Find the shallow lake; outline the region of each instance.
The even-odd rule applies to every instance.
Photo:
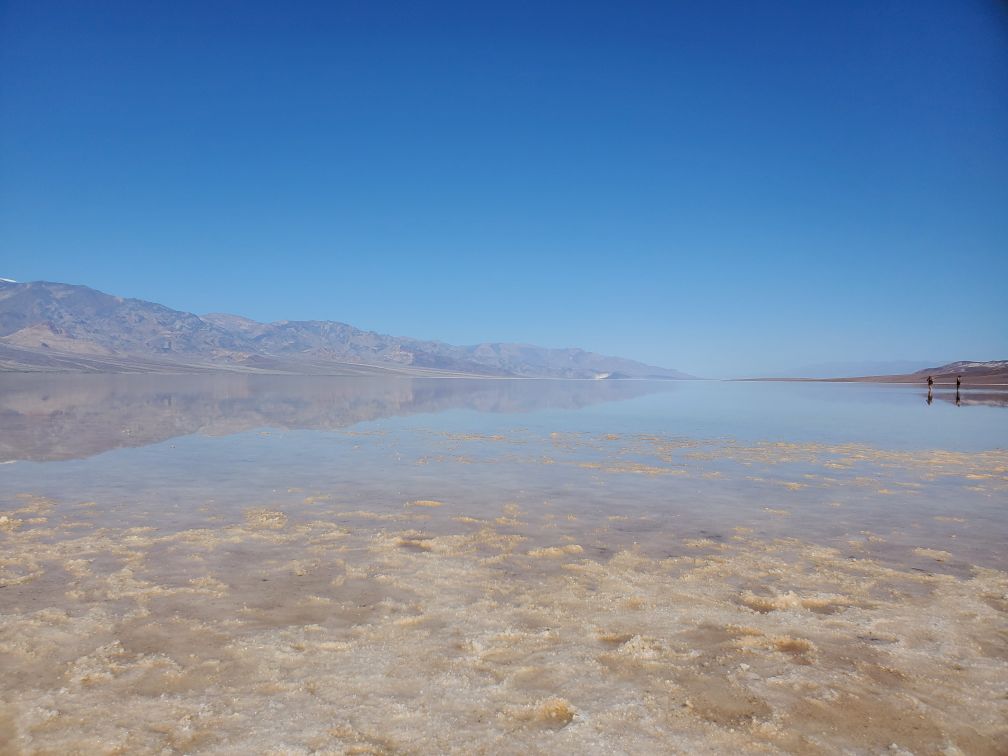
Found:
[[[737,749],[803,752],[889,748],[999,753],[1005,747],[1008,640],[1008,393],[989,388],[928,392],[917,386],[809,383],[594,381],[246,376],[50,376],[0,375],[0,652],[6,669],[0,739],[21,750],[139,750],[422,751],[681,751]]]

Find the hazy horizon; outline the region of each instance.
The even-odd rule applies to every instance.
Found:
[[[378,332],[462,344],[497,341],[580,348],[715,378],[766,375],[822,363],[995,359],[1008,355],[1008,309],[1002,289],[1008,268],[1008,43],[1008,12],[1003,4],[922,2],[836,7],[732,3],[724,7],[480,5],[442,3],[418,9],[307,3],[285,8],[255,1],[234,9],[185,2],[156,9],[115,2],[98,7],[13,1],[0,14],[0,275],[14,279],[66,281],[195,313],[228,312],[259,320],[336,320]]]

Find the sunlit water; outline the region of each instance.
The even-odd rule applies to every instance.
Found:
[[[1008,750],[1008,394],[991,389],[928,393],[921,387],[844,384],[152,376],[41,376],[0,375],[0,751],[27,752],[579,752],[833,752],[1002,753]]]

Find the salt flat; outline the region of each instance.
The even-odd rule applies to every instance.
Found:
[[[352,417],[331,411],[325,423],[297,421],[353,393],[344,383],[336,394],[246,383],[187,387],[189,400],[162,385],[127,393],[136,412],[119,428],[100,420],[107,395],[84,390],[48,413],[46,392],[0,391],[5,423],[37,444],[0,469],[0,622],[0,748],[12,753],[90,752],[323,753],[527,752],[810,753],[858,752],[1001,753],[1008,747],[1008,494],[1008,461],[1000,406],[925,405],[913,390],[896,387],[678,384],[619,396],[525,389],[485,384],[478,403],[459,385],[403,383],[388,391],[360,390]],[[111,445],[112,430],[141,432],[152,405],[161,430],[173,416],[182,432],[144,445]],[[92,429],[100,445],[67,457],[60,426]],[[242,424],[251,405],[287,418],[290,423]]]

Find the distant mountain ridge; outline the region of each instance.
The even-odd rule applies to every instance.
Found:
[[[928,377],[932,378],[936,385],[954,385],[957,377],[961,377],[967,386],[983,385],[987,386],[1008,385],[1008,360],[995,360],[993,361],[959,361],[922,369],[907,374],[864,376],[832,379],[837,381],[850,382],[913,383],[925,384]]]
[[[939,363],[933,360],[888,360],[886,361],[840,361],[811,364],[772,373],[767,377],[782,378],[833,378],[858,377],[872,375],[897,375],[909,374]]]
[[[377,373],[477,375],[515,377],[588,378],[611,377],[679,379],[693,377],[675,370],[652,366],[622,358],[599,355],[579,349],[553,349],[514,343],[486,343],[470,346],[455,346],[441,342],[384,335],[335,321],[282,321],[262,323],[236,315],[217,313],[199,316],[147,301],[114,296],[84,286],[46,282],[19,283],[0,280],[0,370],[32,370],[106,372],[213,371],[368,374]]]
[[[959,361],[926,368],[909,373],[877,375],[820,377],[807,376],[803,377],[782,376],[769,378],[743,379],[753,381],[834,382],[903,383],[926,383],[928,377],[932,378],[937,386],[955,385],[957,376],[961,378],[965,386],[1008,386],[1008,360],[994,360],[992,361]]]
[[[935,367],[922,369],[913,373],[910,377],[924,382],[930,376],[938,383],[953,383],[958,375],[973,384],[1003,384],[1008,383],[1008,360],[994,360],[992,361],[958,361]],[[897,378],[902,376],[893,376]]]

